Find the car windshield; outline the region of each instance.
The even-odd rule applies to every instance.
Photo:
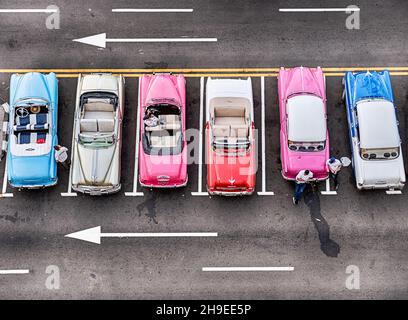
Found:
[[[223,139],[218,138],[213,140],[213,147],[214,151],[220,154],[228,155],[237,154],[237,155],[241,154],[245,154],[249,151],[250,147],[250,141],[247,139],[235,139],[231,142],[231,138],[227,138]]]
[[[361,151],[361,157],[365,160],[390,160],[398,158],[398,157],[400,153],[400,149],[398,148],[392,148],[372,149],[362,148]]]
[[[79,143],[84,146],[86,147],[95,148],[102,148],[111,146],[114,142],[116,137],[112,134],[101,135],[97,135],[81,134],[83,133],[79,134]]]
[[[16,104],[16,106],[23,107],[43,106],[45,106],[49,104],[49,102],[43,99],[37,98],[26,98],[28,99],[23,99],[19,100]]]

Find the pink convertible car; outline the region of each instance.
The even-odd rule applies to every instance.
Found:
[[[142,186],[154,188],[164,188],[181,187],[186,185],[188,179],[187,172],[187,149],[185,137],[185,113],[186,99],[185,80],[182,75],[175,76],[168,74],[159,74],[155,75],[146,75],[140,78],[139,85],[140,125],[140,132],[139,181]]]
[[[327,127],[326,98],[325,89],[325,78],[321,68],[315,68],[297,67],[299,68],[287,69],[281,68],[278,78],[278,86],[280,110],[280,140],[281,150],[282,172],[283,177],[288,180],[294,180],[299,171],[306,169],[312,171],[316,180],[324,180],[328,178],[328,171],[326,162],[329,157],[329,137]]]

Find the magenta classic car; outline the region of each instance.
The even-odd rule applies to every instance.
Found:
[[[154,188],[164,188],[181,187],[186,185],[188,179],[187,172],[187,149],[185,137],[185,111],[186,99],[185,80],[183,75],[174,76],[169,74],[157,74],[155,75],[146,75],[140,78],[139,87],[140,123],[139,181],[142,186]]]
[[[325,87],[325,78],[321,68],[316,68],[296,67],[298,68],[288,69],[281,68],[278,77],[278,87],[280,110],[280,138],[282,169],[282,174],[285,179],[290,180],[294,180],[299,171],[306,169],[312,171],[316,180],[324,180],[328,178],[328,172],[326,162],[329,157],[329,138],[327,126],[326,100]]]

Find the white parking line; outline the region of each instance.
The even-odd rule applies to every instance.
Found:
[[[129,8],[125,9],[112,9],[112,12],[121,13],[189,13],[193,12],[193,9],[134,9]]]
[[[202,189],[202,182],[203,148],[203,124],[204,116],[203,118],[204,108],[204,87],[205,81],[204,77],[200,77],[200,111],[199,122],[200,120],[199,127],[199,153],[198,174],[198,192],[191,192],[192,196],[208,196],[208,192],[203,192]]]
[[[78,102],[76,102],[74,114],[74,119],[72,132],[71,151],[71,163],[69,172],[69,176],[68,189],[66,193],[61,193],[62,198],[63,197],[76,197],[77,193],[76,192],[72,192],[72,166],[74,157],[75,147],[75,126],[76,114],[77,106]],[[78,75],[77,88],[77,97],[79,94],[81,89],[80,84],[81,74]]]
[[[294,271],[294,267],[204,267],[203,266],[202,271],[207,272],[254,272],[259,271],[263,272],[267,271],[282,272],[287,272]]]
[[[73,156],[72,155],[74,151],[75,150],[71,149],[72,150],[71,155],[71,164],[69,172],[69,176],[68,189],[66,193],[61,193],[61,196],[64,197],[76,197],[77,195],[77,193],[76,192],[72,192],[72,160]],[[74,147],[74,144],[72,144],[72,147]]]
[[[133,188],[132,192],[125,192],[125,196],[130,196],[134,197],[139,196],[144,196],[144,192],[139,192],[137,191],[138,181],[138,170],[139,156],[140,124],[140,82],[141,82],[139,77],[138,82],[138,98],[136,127],[136,137],[135,152],[134,171]]]
[[[58,11],[58,9],[0,9],[0,13],[57,13]]]
[[[262,122],[261,127],[262,159],[262,191],[257,193],[257,194],[261,196],[274,195],[274,192],[270,192],[266,191],[266,151],[265,130],[265,79],[262,75],[261,80],[261,114]]]
[[[330,188],[330,179],[328,179],[330,178],[326,179],[326,189],[325,191],[321,191],[321,194],[324,195],[337,195],[337,192],[335,191],[331,191]]]
[[[6,157],[6,161],[4,175],[3,179],[2,192],[0,195],[0,197],[5,198],[11,198],[13,197],[13,193],[7,193],[8,175],[8,162]]]
[[[387,190],[386,193],[388,195],[401,195],[402,193],[402,191],[400,190]]]
[[[30,271],[27,269],[12,269],[8,270],[0,270],[0,275],[8,275],[25,274],[29,274]]]
[[[360,8],[283,8],[279,9],[279,12],[355,12],[360,11]]]

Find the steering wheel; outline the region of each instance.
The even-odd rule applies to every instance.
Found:
[[[20,118],[27,118],[25,117],[29,116],[29,112],[26,108],[20,107],[16,109],[16,115]]]

